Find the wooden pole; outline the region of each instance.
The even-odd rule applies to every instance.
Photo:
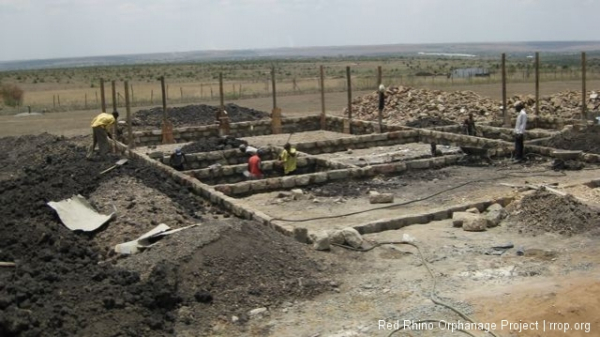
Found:
[[[131,104],[135,105],[134,91],[133,84],[130,85],[131,93]]]
[[[320,75],[321,107],[321,121],[320,119],[321,125],[321,129],[324,130],[326,129],[326,110],[325,99],[324,78],[324,68],[322,64],[320,67]]]
[[[167,100],[165,84],[165,80],[164,76],[162,76],[160,77],[161,87],[162,96],[163,114],[163,122],[166,122],[167,120]]]
[[[220,111],[217,111],[216,116],[216,120],[219,121],[220,121],[221,114],[223,113],[225,109],[224,104],[224,100],[223,81],[223,77],[222,73],[223,72],[219,73],[219,84],[220,104]]]
[[[582,52],[581,56],[582,68],[582,119],[587,119],[587,99],[586,78],[586,53]]]
[[[276,67],[272,66],[271,75],[272,87],[273,105],[273,109],[275,109],[277,108],[276,95],[276,87],[275,72],[275,68]]]
[[[506,54],[502,52],[502,59],[501,63],[502,73],[502,104],[503,114],[504,126],[506,127],[510,127],[510,120],[509,116],[507,112],[507,108],[506,103],[507,105],[506,90]]]
[[[535,55],[535,93],[536,107],[535,112],[536,116],[539,115],[539,109],[540,103],[539,96],[540,82],[539,61],[539,52],[536,52]]]
[[[347,84],[348,104],[348,118],[349,122],[348,129],[348,133],[352,133],[352,96],[351,75],[351,71],[350,66],[346,66],[347,80]]]
[[[101,105],[101,110],[102,112],[106,112],[106,101],[105,94],[104,79],[101,78],[100,81],[100,87]]]
[[[117,111],[117,104],[116,87],[116,83],[113,79],[111,82],[112,94],[112,99],[113,111]]]
[[[132,129],[131,110],[129,92],[128,80],[127,82],[126,80],[124,85],[125,91],[125,100],[127,124],[127,130],[128,134],[127,139],[128,149],[132,149],[133,147],[133,136]]]
[[[381,83],[382,85],[382,67],[380,66],[378,66],[377,73],[377,85],[378,87]]]

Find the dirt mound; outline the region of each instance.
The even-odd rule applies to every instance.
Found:
[[[167,109],[168,113],[168,118],[175,127],[217,124],[215,117],[220,108],[219,107],[200,104],[202,105],[190,105],[182,107],[172,107]],[[231,103],[224,106],[227,112],[231,122],[237,122],[252,121],[270,118],[270,114],[265,112],[243,107]],[[161,128],[163,117],[163,109],[158,107],[146,110],[140,110],[135,113],[132,120],[132,125],[140,127],[146,127]]]
[[[573,91],[569,90],[547,96],[540,97],[540,114],[569,119],[576,118],[581,118],[581,103],[582,105],[581,91]],[[598,90],[591,92],[587,98],[587,110],[591,113],[596,113],[600,111],[600,96],[597,94]],[[517,101],[523,101],[530,109],[535,109],[535,95],[517,95],[509,98],[509,103],[512,104]]]
[[[186,145],[181,148],[183,153],[192,153],[203,152],[218,151],[238,148],[241,144],[248,145],[246,141],[235,138],[230,136],[224,137],[216,137],[206,138]]]
[[[201,218],[197,214],[210,207],[166,176],[134,160],[102,176],[97,173],[114,164],[116,158],[92,161],[85,160],[85,148],[63,140],[50,143],[32,137],[31,141],[41,143],[33,152],[45,159],[38,164],[18,166],[18,160],[5,162],[23,173],[19,177],[0,181],[0,261],[15,261],[17,268],[0,268],[0,336],[60,336],[71,335],[94,336],[157,336],[174,335],[181,306],[192,306],[213,296],[214,305],[199,312],[197,330],[204,330],[217,314],[276,303],[280,296],[308,296],[322,289],[317,283],[310,283],[314,278],[314,266],[302,251],[301,245],[255,224],[240,223],[213,245],[208,244],[201,251],[191,250],[184,256],[172,252],[188,248],[181,247],[182,237],[198,242],[207,236],[204,231],[193,237],[186,232],[163,239],[165,250],[156,255],[139,254],[144,270],[97,263],[105,259],[94,234],[74,233],[61,224],[53,210],[46,205],[46,201],[63,199],[79,193],[88,198],[93,193],[106,193],[104,200],[115,198],[120,202],[118,193],[102,192],[101,185],[105,189],[132,188],[113,184],[134,181],[159,191],[171,200],[179,206],[173,217],[184,216],[190,221]],[[154,210],[144,215],[154,219],[154,213],[165,210],[161,204],[147,204]],[[119,217],[140,217],[126,208],[119,211]],[[28,146],[26,142],[10,139],[7,144],[22,144],[22,149]],[[300,279],[309,281],[297,289],[291,285]],[[151,194],[146,193],[125,201],[135,203],[135,198],[150,198]],[[178,259],[165,262],[171,256]]]
[[[600,126],[594,125],[578,131],[572,129],[558,134],[543,143],[544,146],[567,150],[580,150],[586,152],[600,154]]]
[[[20,169],[30,166],[41,165],[46,161],[46,155],[37,149],[41,146],[52,144],[60,141],[64,138],[54,135],[44,133],[37,136],[6,137],[0,138],[0,180],[11,178],[18,174]]]
[[[575,234],[579,234],[591,231],[597,231],[600,226],[600,211],[582,203],[570,195],[562,197],[547,191],[539,190],[533,194],[523,198],[516,213],[512,219],[511,224],[515,227],[522,233],[537,235],[549,232],[570,236]]]

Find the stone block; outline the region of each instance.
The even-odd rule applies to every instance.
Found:
[[[431,164],[431,160],[427,159],[423,159],[421,160],[417,160],[405,162],[408,169],[426,169],[430,168]]]
[[[302,175],[298,176],[295,176],[295,185],[298,186],[304,186],[309,185],[310,181],[310,175]]]
[[[326,172],[319,172],[310,175],[312,183],[317,183],[317,184],[326,182],[328,180]]]
[[[347,179],[349,175],[349,174],[348,170],[335,170],[327,172],[328,180],[338,180]]]
[[[293,176],[288,176],[281,178],[282,180],[282,188],[286,189],[293,188],[295,185],[295,177]]]
[[[346,244],[350,246],[355,248],[359,248],[361,247],[363,243],[363,239],[362,237],[357,230],[351,227],[348,227],[341,230],[344,237]]]
[[[308,230],[305,228],[301,227],[297,227],[293,229],[293,236],[296,241],[303,243],[308,243],[309,241],[308,234]]]
[[[251,184],[250,182],[241,182],[232,186],[231,190],[234,195],[238,195],[250,192]]]
[[[434,221],[438,221],[448,219],[448,211],[446,210],[442,210],[440,211],[439,211],[431,213],[432,218]]]
[[[473,217],[468,217],[463,220],[463,222],[462,227],[464,231],[475,231],[473,232],[485,231],[487,228],[487,224],[488,222],[486,218],[479,214],[474,214]]]
[[[391,193],[381,193],[373,191],[372,190],[369,194],[369,200],[370,204],[389,203],[393,203],[394,199],[394,195]]]
[[[253,192],[263,192],[267,190],[267,180],[263,179],[264,180],[259,180],[249,181],[250,185],[250,191]]]

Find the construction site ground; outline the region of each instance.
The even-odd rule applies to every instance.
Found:
[[[454,227],[451,219],[364,235],[365,245],[414,238],[432,272],[433,278],[414,246],[385,244],[363,253],[335,246],[330,251],[319,252],[254,221],[241,220],[203,199],[136,159],[102,176],[99,172],[113,165],[118,156],[86,162],[85,151],[92,138],[84,135],[66,139],[45,134],[38,136],[0,138],[0,199],[3,203],[0,231],[0,261],[15,261],[18,268],[0,268],[0,333],[9,336],[52,336],[75,335],[98,336],[209,336],[346,337],[389,336],[397,322],[437,319],[453,323],[466,321],[428,297],[435,281],[438,298],[485,325],[496,323],[495,336],[591,336],[600,335],[600,248],[597,243],[600,233],[600,189],[589,183],[600,177],[600,167],[587,164],[583,171],[552,171],[550,160],[531,155],[526,163],[515,163],[506,158],[489,163],[478,162],[435,169],[412,171],[358,181],[344,181],[304,187],[296,199],[288,190],[263,193],[237,199],[244,205],[279,219],[300,220],[319,217],[330,218],[299,222],[274,220],[275,224],[306,228],[310,231],[334,229],[502,197],[512,197],[516,200],[506,207],[508,216],[499,226],[473,233]],[[117,207],[119,217],[95,235],[70,232],[44,203],[81,193],[103,214]],[[540,225],[530,215],[547,206],[542,199],[525,207],[520,201],[536,192],[524,186],[549,185],[555,190],[572,194],[581,204],[548,210],[548,216],[563,220],[559,227],[540,234],[528,229]],[[429,155],[429,144],[407,144],[322,154],[318,157],[356,165],[361,159],[376,161],[391,154],[407,153],[406,159]],[[164,238],[151,248],[131,257],[117,257],[112,250],[113,245],[135,239],[161,222],[173,228],[199,225]],[[80,113],[87,122],[69,129],[70,118],[67,114],[30,118],[31,123],[11,122],[3,125],[23,126],[10,134],[33,134],[36,125],[70,136],[89,132],[87,125],[95,113]],[[347,216],[342,215],[393,204],[368,204],[368,191],[394,193],[394,204],[438,195],[406,205]],[[347,137],[336,132],[320,131],[292,134],[291,144]],[[290,134],[242,138],[253,146],[283,146]],[[404,336],[455,336],[458,332],[442,331],[435,323],[433,329],[407,331]],[[171,152],[182,144],[137,149],[142,153],[153,151]],[[500,255],[492,247],[509,243],[514,246]],[[438,146],[446,154],[454,153],[457,148]],[[583,219],[590,226],[573,231]],[[478,336],[487,335],[481,331],[471,331]]]

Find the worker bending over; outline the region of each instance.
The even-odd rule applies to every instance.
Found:
[[[89,160],[92,157],[96,146],[98,144],[101,159],[108,153],[109,149],[109,144],[108,139],[112,140],[112,136],[110,130],[117,120],[119,116],[119,112],[115,111],[111,114],[107,113],[101,113],[94,118],[91,123],[93,140],[92,144],[88,150],[87,157]]]
[[[281,153],[279,157],[279,164],[282,166],[284,175],[290,175],[295,173],[297,166],[297,152],[295,148],[291,147],[290,143],[286,143],[284,146],[284,150]]]
[[[180,150],[182,149],[177,148],[174,153],[170,156],[170,165],[175,169],[178,171],[182,171],[185,170],[184,165],[187,161],[185,154]]]
[[[253,153],[249,159],[248,164],[248,178],[253,179],[262,179],[263,177],[263,173],[261,167],[261,158],[260,158],[263,154],[263,152],[260,148],[259,150]]]

